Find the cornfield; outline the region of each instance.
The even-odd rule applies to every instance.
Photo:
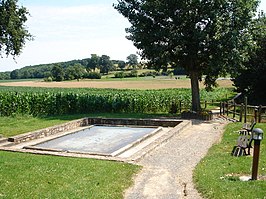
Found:
[[[182,102],[182,109],[190,109],[191,99],[191,93],[190,89],[175,89],[153,90],[130,90],[108,89],[73,89],[51,88],[10,87],[0,87],[0,116],[8,116],[16,114],[27,114],[36,116],[45,115],[81,114],[84,113],[107,112],[147,113],[162,113],[169,112],[173,105],[179,107]],[[201,90],[201,95],[204,100],[217,100],[221,99],[221,93],[224,95],[233,91],[226,89],[216,89],[215,91],[207,93],[205,90]]]

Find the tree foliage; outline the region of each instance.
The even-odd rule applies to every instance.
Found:
[[[258,46],[252,53],[251,51],[251,56],[250,60],[244,63],[244,68],[238,71],[238,73],[235,78],[234,83],[238,90],[246,95],[248,95],[249,103],[257,104],[266,105],[266,84],[265,86],[266,80],[266,16],[262,14],[259,18],[254,20],[255,26],[253,30],[253,34],[256,42]]]
[[[77,79],[78,80],[82,78],[86,72],[86,70],[83,66],[79,64],[75,64],[75,65],[69,67],[64,71],[66,71],[65,74],[66,77],[64,78],[68,80],[72,80]]]
[[[26,28],[25,23],[29,14],[29,13],[25,7],[19,7],[17,4],[18,0],[0,0],[0,56],[3,56],[3,54],[6,54],[6,57],[10,55],[14,57],[20,54],[26,42],[26,40],[31,40],[32,38],[31,34],[30,34]]]
[[[92,70],[90,69],[94,70],[99,66],[99,62],[100,58],[97,54],[91,54],[91,58],[89,59],[87,63],[89,63],[87,65],[87,69]]]
[[[215,81],[218,76],[240,66],[243,60],[247,58],[247,50],[252,41],[247,29],[258,5],[258,0],[223,0],[219,1],[213,0],[195,0],[191,1],[183,0],[178,1],[152,0],[118,0],[118,4],[114,5],[118,12],[128,19],[132,26],[125,31],[130,34],[126,37],[132,41],[137,48],[141,50],[140,54],[142,58],[159,67],[166,67],[169,65],[183,67],[188,73],[191,79],[192,95],[192,111],[200,111],[199,81],[206,74],[205,82],[206,86],[210,88],[215,85]]]
[[[62,81],[64,80],[64,76],[65,74],[63,69],[60,65],[56,65],[52,68],[51,72],[52,76],[55,81]]]
[[[124,61],[118,61],[118,68],[119,66],[120,70],[124,70],[126,66],[126,62]]]
[[[105,55],[102,55],[99,60],[99,66],[101,73],[106,74],[113,69],[113,65],[112,61],[111,61],[109,56]]]
[[[73,79],[88,78],[93,78],[91,79],[97,78],[97,79],[101,78],[101,75],[94,69],[100,69],[100,63],[101,65],[100,60],[101,57],[95,54],[91,54],[91,58],[87,58],[79,60],[74,60],[49,64],[43,64],[30,66],[26,66],[20,69],[17,69],[10,72],[0,72],[0,79],[17,79],[40,78],[45,78],[52,77],[51,72],[52,68],[56,65],[61,66],[64,71],[65,75],[64,79],[69,80]],[[119,60],[115,61],[114,60],[110,60],[110,57],[106,55],[109,59],[111,65],[108,65],[109,68],[107,68],[108,71],[116,69],[115,68],[113,63],[117,63],[124,62]]]
[[[138,56],[135,54],[130,54],[127,58],[127,64],[132,67],[135,68],[136,68],[136,67],[138,64]]]
[[[1,72],[0,75],[0,80],[6,80],[10,79],[10,72]]]

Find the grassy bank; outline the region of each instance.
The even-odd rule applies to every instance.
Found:
[[[132,175],[139,170],[139,166],[115,162],[103,161],[98,160],[60,157],[35,155],[23,153],[15,153],[0,151],[0,198],[14,198],[18,199],[39,198],[85,198],[104,199],[115,198],[113,199],[123,198],[123,191],[132,184]]]
[[[4,136],[4,137],[8,137],[37,130],[40,129],[64,123],[69,121],[86,117],[93,117],[116,118],[156,118],[160,117],[171,116],[170,114],[144,114],[140,113],[138,114],[116,113],[96,113],[94,114],[88,114],[66,115],[59,116],[39,117],[35,117],[27,115],[17,115],[9,117],[0,117],[0,134]]]
[[[230,155],[233,147],[236,143],[236,141],[239,135],[235,132],[241,128],[241,123],[234,123],[228,125],[224,134],[222,141],[218,144],[212,147],[209,151],[208,155],[199,163],[194,172],[194,180],[196,184],[197,189],[206,198],[218,199],[219,198],[265,198],[266,196],[266,181],[261,180],[244,182],[239,180],[239,176],[251,176],[252,160],[251,156],[234,157]],[[259,176],[266,176],[266,140],[263,140],[261,144],[261,150],[259,166]],[[266,124],[257,124],[255,128],[262,128],[266,133]]]

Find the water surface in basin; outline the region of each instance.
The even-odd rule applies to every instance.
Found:
[[[155,131],[156,128],[138,128],[134,127],[114,126],[93,126],[93,127],[57,138],[34,146],[37,147],[53,149],[68,151],[95,153],[105,153],[110,154],[127,145],[134,142],[151,133]]]

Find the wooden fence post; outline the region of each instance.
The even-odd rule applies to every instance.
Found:
[[[226,108],[227,116],[229,115],[229,102],[227,100],[226,104]]]
[[[244,107],[243,103],[241,103],[240,112],[239,118],[239,122],[242,122],[243,112]]]
[[[262,105],[260,105],[258,111],[258,122],[261,123],[262,117]]]
[[[236,104],[234,100],[233,105],[233,109],[234,107],[233,112],[233,118],[235,118],[236,112]]]
[[[225,103],[224,101],[222,105],[223,105],[222,109],[223,107],[223,115],[225,115]]]
[[[222,115],[222,102],[220,102],[220,115]]]
[[[258,122],[258,116],[257,118],[258,114],[258,108],[256,106],[254,109],[254,118],[255,122]]]
[[[247,98],[245,95],[245,105],[244,109],[245,107],[244,112],[244,123],[248,122],[247,121]]]

